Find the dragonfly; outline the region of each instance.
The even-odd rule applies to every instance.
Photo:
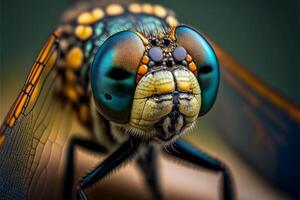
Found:
[[[221,85],[230,85],[234,97],[242,99],[241,103],[247,109],[239,111],[238,116],[246,116],[241,119],[250,124],[250,134],[268,135],[275,131],[282,135],[295,134],[300,114],[299,107],[275,92],[241,66],[207,37],[191,27],[179,24],[172,11],[158,5],[121,2],[117,4],[88,2],[76,5],[63,15],[62,22],[50,37],[36,59],[21,92],[14,103],[0,129],[0,157],[2,161],[0,165],[1,189],[4,199],[34,199],[42,184],[48,170],[55,171],[61,167],[52,165],[62,159],[65,151],[67,156],[65,167],[64,197],[68,199],[75,195],[72,190],[74,167],[74,149],[79,146],[101,153],[108,153],[109,157],[83,179],[78,186],[77,199],[85,199],[84,189],[101,179],[114,168],[142,149],[146,149],[144,155],[138,157],[138,164],[143,169],[150,188],[157,199],[161,198],[157,182],[150,179],[155,176],[155,159],[158,148],[165,147],[162,151],[167,154],[223,173],[223,197],[230,200],[233,196],[230,174],[224,163],[203,153],[178,137],[191,127],[196,118],[209,111],[216,97],[219,79],[218,60],[221,67]],[[89,132],[92,139],[86,139],[75,137],[70,133],[69,126],[74,120]],[[229,132],[236,133],[243,129],[236,124],[224,125],[220,118],[216,118],[217,122]],[[229,111],[233,106],[223,105],[217,100],[217,109],[228,109],[220,114],[236,116]],[[144,99],[148,98],[152,100],[147,107]],[[147,90],[151,95],[146,98],[137,96],[146,95]],[[58,147],[61,151],[53,151],[54,147]],[[260,112],[253,113],[253,107]],[[276,124],[276,131],[272,126]]]

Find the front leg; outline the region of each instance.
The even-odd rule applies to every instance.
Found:
[[[76,147],[81,147],[94,152],[101,153],[105,153],[108,151],[103,146],[93,141],[88,139],[79,138],[73,137],[70,141],[67,152],[67,158],[66,163],[64,176],[63,193],[63,199],[68,200],[72,199],[72,189],[74,178],[74,169],[75,151]]]
[[[114,152],[108,157],[99,165],[82,179],[79,184],[77,188],[77,199],[82,200],[87,200],[84,190],[85,189],[90,186],[94,184],[101,179],[110,172],[117,167],[122,163],[127,160],[137,152],[140,142],[140,141],[136,139],[131,138],[125,142]]]
[[[159,185],[158,167],[157,165],[158,153],[154,147],[150,147],[145,154],[139,156],[137,160],[137,163],[141,170],[143,174],[147,185],[151,191],[154,199],[158,200],[162,200],[163,199],[161,193]]]
[[[230,200],[234,199],[233,188],[230,173],[227,167],[220,161],[202,152],[181,139],[180,139],[170,146],[166,147],[166,152],[171,155],[181,159],[205,168],[220,172],[222,172],[223,176],[223,199],[226,200]]]

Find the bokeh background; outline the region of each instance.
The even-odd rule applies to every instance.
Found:
[[[249,0],[245,1],[235,0],[193,0],[180,1],[162,0],[160,1],[147,1],[151,3],[159,3],[174,10],[181,23],[192,25],[206,34],[221,47],[231,54],[240,62],[281,93],[296,102],[300,103],[300,93],[299,82],[300,76],[299,55],[299,2],[295,0],[282,1],[278,0]],[[59,17],[70,3],[69,1],[53,0],[49,1],[31,0],[26,1],[18,0],[1,0],[0,23],[0,116],[1,122],[21,88],[35,56],[50,32],[56,27]],[[200,146],[208,152],[229,162],[237,178],[238,192],[240,199],[291,199],[291,195],[266,180],[250,166],[239,155],[226,141],[221,132],[216,130],[213,123],[209,118],[200,119],[197,129],[202,133],[190,135],[186,138],[193,141],[196,146]],[[206,173],[191,171],[168,162],[163,159],[162,164],[163,175],[162,179],[164,191],[174,193],[166,197],[172,198],[183,199],[185,194],[191,192],[191,199],[201,196],[209,198],[214,194],[213,198],[216,198],[217,179]],[[106,189],[119,184],[119,190],[126,193],[137,194],[136,198],[147,194],[140,192],[134,193],[134,187],[130,190],[126,190],[126,179],[137,176],[135,170],[129,169],[122,170],[120,177],[112,178],[107,185],[103,185],[101,191],[108,193]],[[197,185],[199,179],[208,180],[207,185],[201,182]],[[174,180],[172,184],[168,180],[171,176]],[[187,176],[196,178],[186,180]],[[136,185],[141,185],[137,180]],[[173,169],[168,171],[168,167]],[[132,171],[127,173],[126,170]]]

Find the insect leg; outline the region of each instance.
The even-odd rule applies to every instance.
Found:
[[[197,149],[183,140],[179,139],[180,140],[176,141],[173,145],[166,148],[166,152],[176,157],[181,159],[199,166],[204,167],[211,170],[219,172],[222,172],[223,176],[223,199],[226,200],[230,200],[234,199],[233,188],[231,177],[229,170],[222,162],[208,155]]]
[[[153,195],[154,199],[160,200],[162,199],[162,195],[161,194],[158,180],[157,167],[157,153],[154,148],[155,147],[151,147],[144,155],[138,157],[137,162],[141,170],[144,175],[145,179],[145,181],[150,189]]]
[[[82,200],[87,200],[84,190],[85,189],[90,186],[94,184],[98,181],[102,179],[106,175],[125,161],[127,160],[135,154],[139,146],[140,142],[132,138],[131,138],[125,142],[115,151],[108,157],[99,165],[82,179],[79,184],[77,188],[77,199]]]
[[[77,138],[72,138],[70,141],[67,152],[67,157],[65,169],[64,178],[63,199],[69,200],[72,196],[72,190],[74,175],[74,157],[75,149],[77,146],[82,147],[89,150],[100,153],[106,153],[107,151],[104,147],[99,144],[87,139]]]

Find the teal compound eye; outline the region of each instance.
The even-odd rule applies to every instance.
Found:
[[[220,76],[219,67],[218,63],[217,58],[212,48],[208,42],[199,32],[192,28],[185,25],[181,25],[176,27],[175,32],[174,32],[177,44],[185,48],[187,52],[191,55],[195,64],[196,64],[198,73],[197,72],[197,77],[201,90],[201,107],[200,111],[199,116],[206,114],[212,107],[215,101],[217,95],[219,84]]]
[[[126,31],[120,32],[108,38],[97,51],[91,69],[91,85],[95,103],[99,112],[108,120],[118,123],[127,123],[129,120],[136,84],[136,72],[145,50],[144,44],[138,35],[135,32]]]

